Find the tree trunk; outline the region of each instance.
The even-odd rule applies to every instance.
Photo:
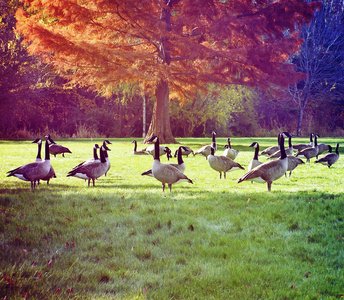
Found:
[[[148,139],[155,135],[159,137],[159,142],[168,144],[173,143],[177,143],[172,134],[170,125],[169,108],[169,89],[168,82],[162,79],[158,84],[155,91],[156,101],[154,106],[152,118],[149,129],[143,143],[146,143]]]
[[[300,106],[299,113],[298,121],[297,130],[297,136],[300,137],[302,136],[302,130],[303,114],[304,108],[301,108]]]

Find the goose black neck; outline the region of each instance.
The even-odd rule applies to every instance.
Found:
[[[107,151],[105,150],[103,146],[100,148],[100,157],[101,163],[105,163],[106,161],[106,156],[105,156]]]
[[[258,160],[259,146],[259,145],[258,143],[255,149],[254,159],[257,160]]]
[[[315,135],[314,140],[314,146],[317,146],[317,135]]]
[[[38,148],[37,159],[40,159],[41,161],[41,152],[42,144],[40,141],[38,144]]]
[[[231,149],[231,143],[229,139],[228,140],[228,148]]]
[[[217,147],[216,145],[215,134],[216,136],[215,132],[212,132],[212,144],[210,145],[214,148],[214,152],[215,151]]]
[[[337,143],[336,147],[336,151],[335,151],[338,156],[339,154],[339,143]]]
[[[136,140],[132,141],[134,142],[134,150],[136,153],[137,149],[137,141]]]
[[[160,150],[159,139],[157,136],[154,146],[154,158],[155,160],[159,160],[160,162]]]
[[[287,156],[285,150],[284,142],[284,138],[283,134],[280,134],[279,138],[279,142],[281,154],[281,159],[285,159]]]
[[[289,140],[289,148],[292,148],[292,142],[291,141],[292,137],[290,135]]]
[[[310,137],[310,142],[313,143],[313,134],[311,132]]]
[[[98,148],[94,147],[93,152],[94,156],[94,160],[98,160],[99,158],[97,154],[97,149]]]
[[[179,147],[178,152],[178,163],[179,165],[183,164],[182,153],[182,147]]]
[[[212,146],[211,148],[211,155],[213,155],[214,157],[215,150]]]
[[[47,141],[46,139],[45,146],[45,160],[50,160],[49,145],[48,139]]]

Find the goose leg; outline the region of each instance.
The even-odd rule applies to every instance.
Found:
[[[171,193],[172,185],[172,184],[168,184],[168,186],[170,190]]]
[[[226,179],[226,172],[224,172],[224,179]]]
[[[269,193],[270,191],[271,193],[271,186],[272,182],[270,181],[268,182],[267,183]]]
[[[163,193],[165,188],[165,183],[163,183],[162,185]]]
[[[94,188],[95,184],[95,180],[96,179],[92,178],[93,186]]]

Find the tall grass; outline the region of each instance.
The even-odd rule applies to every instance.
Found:
[[[107,176],[97,180],[95,187],[88,187],[83,180],[66,177],[67,172],[78,163],[91,157],[93,144],[103,142],[99,139],[58,140],[73,152],[63,157],[50,158],[58,177],[48,186],[43,182],[34,193],[29,191],[30,183],[6,177],[6,171],[34,160],[37,146],[29,141],[0,141],[0,170],[0,242],[0,298],[16,299],[247,299],[337,299],[344,296],[344,252],[343,243],[344,231],[343,162],[341,157],[331,169],[312,163],[299,166],[289,178],[282,178],[273,183],[271,194],[265,185],[247,182],[235,183],[244,171],[235,171],[227,174],[227,180],[219,179],[219,174],[210,168],[203,156],[185,158],[187,176],[194,181],[193,185],[185,183],[173,185],[172,192],[162,192],[161,184],[153,178],[139,175],[152,167],[152,156],[133,156],[131,139],[110,139],[113,144],[109,153],[112,166]],[[253,156],[253,150],[247,146],[256,139],[263,148],[276,142],[276,138],[232,138],[232,147],[240,151],[236,160],[246,167]],[[196,149],[209,142],[209,139],[177,139],[181,143]],[[218,138],[218,154],[222,152],[221,146],[226,144],[226,138]],[[320,139],[326,143],[343,142],[343,139]],[[295,138],[295,143],[308,140]],[[173,151],[178,145],[169,145]],[[168,163],[164,156],[161,161]]]

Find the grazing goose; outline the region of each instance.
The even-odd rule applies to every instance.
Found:
[[[134,143],[134,147],[133,154],[136,155],[148,155],[148,153],[142,150],[138,151],[137,150],[137,142],[138,141],[134,140],[131,142]]]
[[[212,141],[211,145],[206,145],[202,147],[197,151],[194,154],[194,156],[200,154],[206,157],[207,160],[208,155],[212,154],[211,153],[211,148],[213,148],[215,152],[217,150],[217,146],[216,142],[215,137],[217,133],[214,130],[212,133]]]
[[[185,170],[185,164],[182,158],[182,148],[185,146],[181,146],[176,150],[178,159],[178,164],[172,164],[174,163],[168,164],[172,166],[178,168],[183,174]],[[144,172],[140,175],[145,175],[149,176],[154,177],[152,173],[152,169],[149,170]]]
[[[107,147],[108,144],[113,144],[110,141],[106,140],[103,141],[103,146],[104,156],[106,161],[107,167],[107,171],[106,169],[105,176],[106,176],[111,166],[110,160],[109,159],[107,151],[111,151],[112,150]]]
[[[300,159],[300,158],[290,155],[288,155],[287,158],[288,162],[288,166],[287,171],[289,171],[289,177],[290,177],[293,170],[300,164],[304,164],[303,160]],[[287,177],[287,175],[285,172],[285,177]]]
[[[339,158],[339,143],[337,143],[335,153],[331,153],[332,149],[332,148],[329,144],[329,153],[326,154],[319,159],[314,162],[316,163],[320,163],[328,166],[329,169],[334,163],[336,163]]]
[[[232,159],[233,160],[235,159],[239,152],[240,151],[231,148],[231,145],[230,138],[227,138],[228,145],[225,145],[224,148],[226,148],[223,153],[223,156],[225,156]]]
[[[194,152],[191,148],[187,146],[183,146],[182,149],[182,153],[181,151],[182,155],[189,157],[187,156],[190,155],[192,153],[194,156]],[[179,148],[175,151],[174,157],[177,157]]]
[[[31,190],[34,190],[36,187],[36,182],[47,176],[51,168],[50,161],[49,145],[48,140],[46,140],[45,147],[45,160],[40,162],[35,162],[24,165],[13,170],[6,172],[8,173],[7,177],[14,176],[22,180],[31,182]]]
[[[310,163],[310,159],[317,156],[318,154],[317,135],[314,135],[314,146],[312,147],[306,148],[302,150],[301,150],[295,154],[295,157],[306,158],[308,163],[309,161]]]
[[[224,174],[224,179],[226,179],[226,172],[231,171],[233,171],[239,169],[245,169],[239,163],[235,162],[231,159],[229,157],[223,156],[214,156],[215,150],[212,146],[211,148],[211,153],[207,158],[208,163],[211,168],[219,172],[220,176],[220,180],[222,176],[222,171]]]
[[[172,184],[185,181],[190,183],[192,184],[193,182],[177,168],[168,164],[163,164],[160,162],[159,147],[159,139],[156,135],[149,140],[150,141],[155,143],[155,151],[153,164],[152,169],[152,173],[154,177],[155,178],[161,182],[162,182],[162,186],[163,192],[165,188],[165,184],[168,184],[168,186],[171,192],[172,186]]]
[[[171,150],[169,148],[162,145],[159,145],[159,156],[161,156],[165,154],[167,154],[167,155],[168,161],[171,155],[172,158],[171,154]],[[151,145],[145,148],[141,150],[145,152],[146,152],[154,157],[155,153],[155,146],[153,145]],[[170,153],[170,156],[169,154],[167,153]]]
[[[105,154],[106,151],[103,145],[100,148],[100,161],[96,160],[87,164],[82,164],[81,166],[73,168],[67,175],[67,177],[71,177],[71,176],[86,180],[88,180],[88,186],[90,186],[90,182],[92,179],[93,185],[94,187],[95,185],[95,179],[99,178],[100,177],[106,173],[108,169],[108,166],[106,161]]]
[[[323,143],[318,143],[318,153],[316,158],[318,159],[318,156],[325,152],[325,151],[329,151],[329,146],[331,145],[327,145]]]
[[[72,153],[68,148],[54,142],[51,138],[49,134],[47,135],[50,143],[49,149],[51,154],[54,155],[55,158],[57,154],[62,154],[63,158],[64,157],[64,153]]]
[[[289,147],[286,149],[285,150],[287,156],[289,155],[293,155],[293,148],[292,144],[291,139],[293,136],[294,135],[290,135],[289,140]],[[267,159],[271,159],[278,158],[281,156],[281,150],[279,150],[269,156]]]
[[[284,139],[291,135],[287,132],[283,132],[279,134],[279,144],[281,151],[281,157],[276,160],[269,161],[259,165],[239,178],[237,182],[239,183],[246,180],[251,180],[262,183],[267,182],[268,191],[271,191],[272,182],[278,179],[284,175],[287,170],[288,166],[288,162],[284,146]]]
[[[314,133],[311,133],[310,136],[310,143],[306,144],[302,143],[296,144],[293,145],[293,149],[297,151],[300,151],[306,148],[313,147],[314,145],[313,139]]]
[[[48,174],[44,177],[40,179],[47,182],[47,184],[48,186],[51,178],[56,178],[56,174],[52,166],[50,166],[50,170]],[[38,138],[31,143],[37,143],[38,145],[38,151],[36,159],[36,162],[42,162],[41,155],[42,140]],[[40,180],[39,179],[37,182],[38,185],[40,182]],[[48,141],[49,145],[50,145],[49,139]]]
[[[277,151],[280,150],[280,146],[278,145],[276,146],[271,146],[265,149],[259,154],[260,156],[265,155],[269,156],[273,154]]]
[[[97,153],[97,149],[99,149],[100,148],[98,144],[95,144],[93,147],[93,158],[87,160],[81,163],[74,167],[73,166],[73,170],[80,167],[80,166],[88,164],[96,161],[100,161],[100,160]]]

